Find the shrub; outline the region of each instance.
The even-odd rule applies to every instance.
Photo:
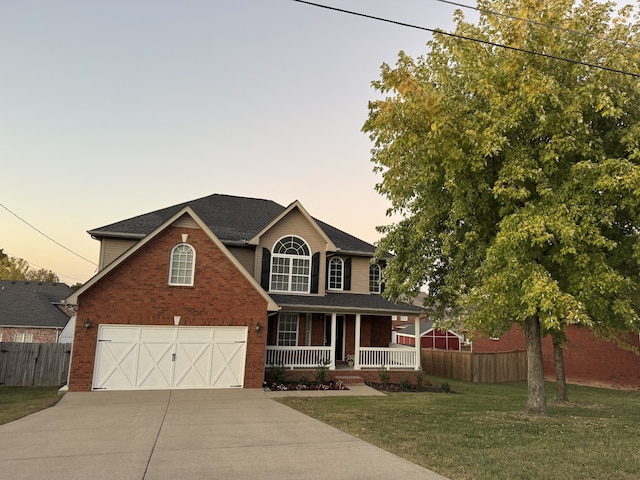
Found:
[[[286,379],[287,373],[286,369],[283,364],[275,365],[273,364],[269,366],[269,371],[273,382],[279,384],[283,383]]]
[[[327,360],[322,360],[318,365],[315,370],[314,375],[315,380],[319,383],[323,383],[327,380],[329,373],[329,368],[328,366],[330,362]]]
[[[388,384],[390,380],[390,375],[389,371],[385,369],[383,364],[383,366],[378,371],[380,382],[384,385]]]
[[[407,377],[403,377],[400,382],[400,388],[405,391],[406,391],[410,390],[411,386],[411,384],[408,378]]]

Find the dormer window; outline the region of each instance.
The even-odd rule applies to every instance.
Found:
[[[169,285],[182,286],[193,286],[194,282],[195,250],[190,244],[182,243],[177,245],[172,249],[171,254]]]
[[[370,293],[381,293],[381,267],[377,264],[371,264],[369,270],[369,289]]]
[[[342,259],[338,257],[333,257],[329,262],[329,270],[328,274],[329,278],[329,289],[338,290],[343,290],[344,267],[344,263]]]
[[[309,247],[305,241],[301,238],[296,236],[286,236],[276,242],[272,252],[270,282],[270,290],[278,292],[294,292],[309,293],[310,289],[311,265],[311,256]]]

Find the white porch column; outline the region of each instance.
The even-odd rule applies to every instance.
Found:
[[[337,314],[332,312],[331,317],[331,344],[330,357],[330,361],[329,370],[335,370],[336,366],[336,357],[335,353],[337,337]]]
[[[361,314],[357,313],[355,317],[355,340],[354,363],[354,370],[361,370],[360,361],[360,350],[361,344],[360,346],[361,336]]]
[[[414,370],[421,370],[421,339],[420,322],[420,318],[417,314],[414,321],[415,323],[415,341],[416,357],[416,361],[414,366]]]

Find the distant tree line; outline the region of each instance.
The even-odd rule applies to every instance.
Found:
[[[59,277],[55,272],[43,268],[37,269],[32,269],[27,261],[23,259],[9,256],[0,248],[0,280],[36,281],[45,282],[60,282]]]

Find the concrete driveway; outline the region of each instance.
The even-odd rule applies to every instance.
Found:
[[[385,479],[396,478],[441,480],[445,478],[278,403],[262,390],[198,390],[68,393],[56,406],[0,427],[0,471],[6,479],[110,479],[142,480],[209,479]]]

